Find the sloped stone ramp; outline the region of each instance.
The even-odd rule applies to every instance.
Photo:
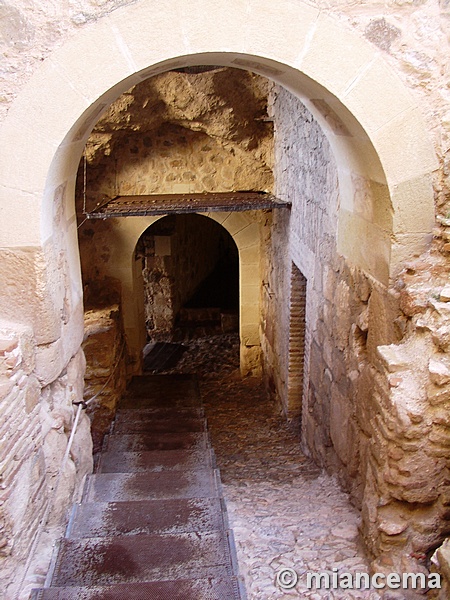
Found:
[[[196,380],[193,376],[179,375],[136,376],[121,402],[110,434],[106,439],[95,473],[87,479],[81,503],[74,506],[65,537],[59,544],[45,587],[32,592],[31,600],[245,600],[245,590],[238,574],[232,533],[229,529],[219,478],[210,444]]]

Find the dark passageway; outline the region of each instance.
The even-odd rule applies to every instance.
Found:
[[[239,331],[239,260],[238,249],[230,234],[218,223],[201,215],[193,214],[174,214],[158,220],[145,231],[137,244],[136,257],[142,259],[146,333],[148,342],[179,340],[222,331]]]

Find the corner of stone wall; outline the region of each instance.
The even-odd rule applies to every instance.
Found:
[[[127,381],[126,372],[127,353],[120,307],[120,303],[104,306],[87,310],[85,314],[85,333],[83,347],[86,358],[86,369],[84,398],[87,403],[94,398],[87,410],[92,423],[92,435],[94,452],[98,452],[101,448],[103,437],[108,431],[115,414],[117,404],[125,390]]]
[[[368,450],[368,471],[364,496],[364,537],[368,547],[377,559],[374,569],[392,569],[393,565],[404,572],[429,568],[431,554],[450,532],[450,485],[448,479],[448,462],[450,454],[450,361],[448,354],[450,347],[450,305],[446,290],[448,268],[445,257],[432,251],[407,265],[394,285],[402,314],[397,323],[402,328],[404,335],[402,342],[378,347],[373,380],[371,419],[368,425],[371,438]]]
[[[441,580],[441,589],[429,594],[429,597],[433,600],[447,600],[450,596],[450,537],[443,542],[443,543],[435,552],[431,558],[431,571],[439,573]]]
[[[241,344],[240,349],[240,368],[242,377],[248,377],[248,376],[260,378],[262,377],[262,357],[261,346],[247,346]]]
[[[92,448],[89,419],[82,413],[71,451],[61,470],[76,411],[73,402],[82,399],[84,368],[84,356],[80,349],[70,360],[60,375],[44,387],[35,372],[36,342],[31,328],[15,323],[0,321],[0,412],[2,419],[0,434],[3,466],[0,494],[0,520],[1,526],[0,555],[3,559],[0,574],[0,584],[9,599],[22,586],[26,591],[30,576],[36,586],[34,567],[45,573],[51,556],[53,543],[50,539],[42,545],[43,536],[37,535],[49,528],[60,531],[66,520],[68,508],[81,488],[86,474],[92,472]]]

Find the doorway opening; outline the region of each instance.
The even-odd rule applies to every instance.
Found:
[[[180,344],[193,339],[226,333],[239,333],[239,253],[235,242],[225,228],[209,218],[195,214],[173,214],[161,218],[145,230],[136,246],[136,260],[141,261],[146,345],[144,349],[144,370],[156,371],[167,368],[182,354]]]

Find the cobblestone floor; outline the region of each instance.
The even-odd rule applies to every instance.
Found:
[[[292,432],[277,411],[273,402],[267,398],[261,385],[250,378],[242,380],[239,374],[238,339],[233,335],[223,335],[193,341],[175,371],[198,373],[212,441],[221,475],[231,524],[235,535],[240,571],[245,580],[249,600],[261,600],[289,598],[308,598],[312,600],[377,600],[381,597],[373,590],[328,590],[306,589],[306,571],[354,572],[368,572],[367,562],[358,540],[359,515],[335,481],[316,467],[300,450],[298,436]],[[276,582],[276,574],[285,567],[292,568],[298,573],[298,583],[293,589],[282,590]]]

